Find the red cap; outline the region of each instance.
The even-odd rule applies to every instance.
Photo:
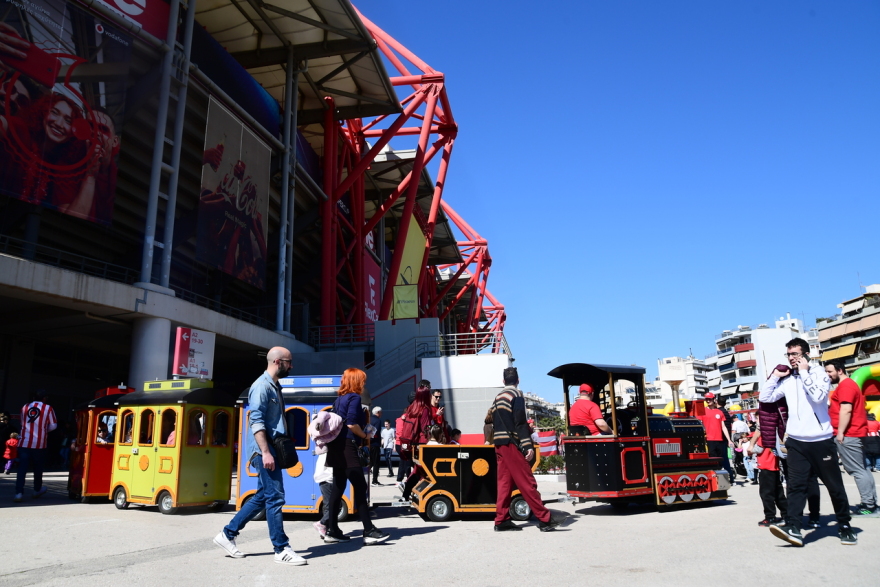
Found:
[[[715,397],[715,395],[713,393],[709,392],[704,395],[704,399],[714,399]]]
[[[584,383],[585,384],[581,384],[579,389],[579,393],[592,393],[593,389],[591,385]]]

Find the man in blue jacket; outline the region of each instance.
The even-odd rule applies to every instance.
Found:
[[[307,564],[306,560],[296,554],[291,548],[283,527],[282,507],[285,502],[282,471],[276,466],[273,439],[286,433],[284,417],[284,403],[279,380],[287,376],[291,367],[291,352],[284,347],[273,347],[267,354],[267,369],[251,386],[248,397],[249,411],[249,425],[246,447],[249,466],[258,473],[258,489],[256,494],[244,504],[242,508],[214,539],[214,543],[223,549],[233,558],[242,558],[246,556],[236,547],[235,538],[244,527],[260,510],[265,509],[270,539],[275,549],[275,563],[297,566]]]
[[[794,338],[786,344],[786,355],[791,366],[790,370],[775,369],[759,394],[759,402],[775,402],[785,396],[788,408],[787,437],[786,444],[788,465],[787,482],[788,504],[788,519],[782,523],[769,525],[770,531],[779,538],[795,546],[803,546],[802,518],[811,476],[818,476],[827,488],[835,511],[839,536],[843,545],[855,545],[857,540],[851,528],[848,501],[838,463],[838,457],[833,438],[834,434],[828,411],[828,398],[831,379],[821,367],[809,365],[809,344],[801,338]]]

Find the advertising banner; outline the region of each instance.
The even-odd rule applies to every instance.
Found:
[[[106,6],[127,20],[136,24],[149,33],[161,40],[166,40],[170,9],[169,4],[164,0],[97,0],[102,4]]]
[[[365,301],[365,314],[367,322],[373,322],[377,321],[381,304],[381,268],[368,251],[364,251],[363,257],[364,269],[364,291],[366,292]]]
[[[0,0],[0,194],[47,207],[84,219],[109,225],[112,219],[122,118],[132,45],[131,37],[91,14],[64,0]]]
[[[417,285],[420,277],[425,247],[427,241],[416,219],[413,215],[409,220],[410,223],[403,251],[399,274],[397,275],[394,290],[394,300],[391,319],[418,318],[418,290]]]
[[[233,115],[212,97],[209,103],[198,216],[197,259],[265,291],[265,274],[266,270],[268,209],[271,150],[251,132]]]
[[[188,328],[177,327],[172,375],[206,379],[212,379],[215,341],[215,333]]]
[[[412,285],[398,285],[393,288],[394,292],[393,309],[393,319],[418,318],[418,298],[417,283]]]

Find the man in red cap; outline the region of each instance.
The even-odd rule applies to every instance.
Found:
[[[731,483],[736,479],[730,463],[727,449],[734,446],[726,426],[724,413],[720,410],[714,394],[710,392],[705,394],[706,408],[705,414],[701,417],[706,433],[706,438],[710,457],[720,458],[723,467],[728,473]]]
[[[575,403],[570,407],[569,419],[570,433],[574,435],[583,435],[587,432],[589,435],[612,434],[612,430],[605,421],[602,413],[598,405],[592,400],[593,390],[591,385],[584,383],[579,387],[579,396]]]

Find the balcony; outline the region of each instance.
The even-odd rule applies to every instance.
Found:
[[[750,360],[746,360],[735,363],[737,369],[741,369],[750,368],[756,367],[756,362],[755,358]]]
[[[753,351],[755,347],[753,343],[745,343],[739,344],[734,346],[734,350],[736,353],[748,351]]]
[[[721,373],[729,372],[730,371],[736,367],[736,363],[731,362],[725,365],[720,366],[718,370]]]

